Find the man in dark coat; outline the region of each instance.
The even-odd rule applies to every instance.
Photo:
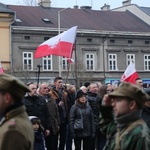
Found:
[[[94,116],[94,120],[97,132],[96,131],[95,137],[92,137],[91,140],[92,141],[90,147],[91,150],[95,150],[95,144],[97,148],[98,146],[99,148],[99,142],[100,140],[95,143],[97,138],[98,138],[99,134],[98,121],[99,115],[99,111],[97,103],[97,97],[98,87],[96,83],[91,83],[89,86],[89,91],[87,93],[87,98],[88,102],[92,109]]]
[[[6,74],[2,73],[4,74],[0,74],[0,119],[1,117],[0,126],[0,150],[33,150],[34,142],[34,135],[32,126],[28,118],[28,116],[23,105],[21,101],[26,92],[29,92],[29,89],[20,81],[16,78],[10,75]]]
[[[50,119],[50,113],[49,113],[47,105],[45,99],[44,99],[41,97],[37,95],[37,91],[36,91],[37,89],[35,84],[31,84],[30,83],[29,88],[31,92],[26,95],[23,99],[23,102],[26,107],[27,114],[30,116],[37,116],[41,121],[41,123],[45,130],[45,136],[48,136],[50,133],[51,124]]]
[[[47,136],[46,141],[47,150],[57,150],[58,140],[58,133],[60,126],[59,128],[60,124],[60,120],[59,115],[58,108],[56,104],[56,102],[48,92],[49,92],[49,89],[47,83],[42,83],[39,87],[39,95],[45,99],[47,103],[50,114],[51,124],[51,132],[49,136]]]

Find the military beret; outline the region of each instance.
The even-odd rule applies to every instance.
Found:
[[[17,79],[17,78],[13,76],[8,74],[3,73],[1,74],[0,75],[0,90],[3,91],[9,92],[10,94],[18,98],[20,98],[21,101],[26,92],[30,92],[30,91],[26,85],[21,81]]]
[[[132,84],[128,82],[123,82],[119,85],[120,86],[116,88],[113,92],[108,95],[111,97],[127,97],[131,99],[131,100],[135,100],[140,106],[144,105],[144,104],[148,98],[147,96],[149,96],[137,86]]]

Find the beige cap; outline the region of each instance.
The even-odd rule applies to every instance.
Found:
[[[26,92],[30,92],[30,91],[26,85],[21,81],[19,80],[15,77],[8,74],[3,73],[1,74],[0,75],[0,90],[8,92],[13,95],[19,98],[20,98],[21,101],[24,96]]]

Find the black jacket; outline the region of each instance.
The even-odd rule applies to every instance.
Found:
[[[72,138],[79,137],[85,137],[90,136],[94,137],[95,135],[95,129],[94,118],[92,110],[90,106],[90,105],[87,104],[83,105],[81,103],[77,102],[71,107],[70,114],[70,118],[69,116],[70,122],[69,121],[70,125],[70,129],[71,135]],[[74,121],[77,117],[78,119],[81,118],[81,115],[79,110],[80,108],[82,114],[83,120],[84,129],[79,131],[74,130],[73,125],[74,127]],[[77,109],[78,107],[79,109]]]
[[[98,130],[99,130],[98,125],[99,114],[98,101],[97,94],[96,93],[88,92],[87,93],[87,98],[88,102],[92,109],[94,116],[95,125]]]
[[[142,110],[142,115],[141,116],[143,119],[147,124],[150,129],[150,108],[146,106],[144,106]]]
[[[50,118],[50,114],[48,109],[46,101],[40,96],[32,96],[32,97],[28,95],[24,97],[22,101],[26,107],[26,111],[29,117],[30,116],[37,116],[41,121],[42,126],[46,129],[49,129],[50,131],[51,125]]]

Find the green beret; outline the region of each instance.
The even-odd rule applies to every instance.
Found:
[[[19,80],[15,77],[8,74],[3,73],[1,74],[0,75],[0,91],[4,91],[8,92],[12,95],[16,97],[20,98],[21,101],[22,99],[26,93],[26,92],[30,92],[30,91],[26,85],[21,81]]]
[[[147,99],[148,99],[148,95],[137,86],[132,84],[128,82],[122,82],[119,87],[116,88],[113,92],[108,95],[111,97],[127,97],[131,99],[131,100],[135,100],[140,106],[143,106]]]

